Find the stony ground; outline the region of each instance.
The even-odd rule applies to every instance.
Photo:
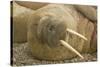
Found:
[[[79,57],[72,58],[74,59],[60,61],[50,61],[40,60],[33,57],[30,51],[31,50],[29,50],[27,45],[29,45],[27,43],[19,44],[15,43],[13,44],[14,46],[12,48],[13,52],[12,57],[13,55],[12,59],[13,57],[12,61],[13,59],[13,65],[16,66],[30,65],[34,65],[45,64],[52,64],[65,63],[71,63],[75,62],[73,63],[80,62],[86,62],[93,61],[97,61],[97,54],[96,53],[88,54],[82,54],[84,57],[84,59],[80,59]]]

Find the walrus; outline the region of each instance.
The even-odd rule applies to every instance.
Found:
[[[76,9],[84,15],[89,19],[92,21],[97,21],[97,9],[96,11],[97,7],[96,6],[84,5],[73,5]],[[16,1],[16,3],[20,5],[31,9],[36,10],[45,6],[51,3],[42,3],[36,2],[22,1]],[[38,4],[38,5],[37,6],[37,4]]]
[[[96,6],[87,6],[87,5],[71,5],[74,6],[74,8],[75,8],[82,13],[81,14],[86,15],[87,18],[93,21],[97,21],[97,11],[96,11]],[[29,1],[13,1],[16,2],[18,5],[21,5],[21,8],[22,6],[28,8],[28,9],[34,9],[35,10],[39,9],[39,8],[41,8],[47,5],[47,4],[49,4],[49,3],[38,3],[38,2],[29,2]],[[20,17],[19,18],[17,18],[19,20],[19,22],[22,22],[20,21]],[[24,40],[27,35],[24,36]],[[26,29],[26,28],[24,28],[25,26],[23,26],[24,29]],[[18,11],[14,13],[17,13]],[[21,36],[19,36],[19,39]],[[93,39],[96,39],[96,38],[93,38]],[[23,42],[22,40],[21,42]],[[27,41],[27,38],[26,41]],[[26,14],[27,15],[27,13]],[[66,6],[66,5],[65,5]],[[68,5],[67,5],[68,6]],[[20,8],[20,7],[19,7]],[[25,15],[25,14],[24,14]],[[95,31],[95,30],[94,31]],[[20,35],[20,34],[19,34]],[[18,39],[17,39],[18,40]],[[92,41],[92,40],[91,40]]]
[[[17,4],[31,9],[36,10],[45,6],[49,4],[50,3],[41,3],[37,2],[25,1],[15,1]]]
[[[33,10],[27,9],[31,7],[26,8],[24,7],[26,10],[31,11],[32,11],[27,14],[26,12],[22,14],[18,14],[19,16],[21,15],[25,15],[24,19],[21,19],[20,21],[20,17],[17,17],[17,21],[16,19],[14,22],[18,21],[17,23],[17,27],[16,24],[12,26],[14,27],[15,32],[16,31],[15,29],[17,29],[21,31],[20,35],[18,36],[17,37],[14,41],[16,40],[20,40],[15,42],[27,42],[27,37],[28,37],[28,41],[29,47],[33,55],[34,56],[39,59],[52,60],[60,60],[69,59],[75,57],[77,55],[81,58],[83,59],[84,57],[80,54],[84,52],[89,52],[91,47],[90,43],[93,30],[94,30],[94,26],[87,18],[85,18],[79,14],[78,15],[76,8],[75,10],[73,6],[71,7],[64,7],[66,6],[59,4],[61,5],[48,4],[50,5],[43,6],[42,8],[38,9],[37,9],[33,14]],[[96,49],[95,50],[92,46],[92,50],[95,51]],[[23,7],[21,6],[17,9],[18,11],[20,7]],[[19,24],[18,22],[20,22],[23,24]],[[17,16],[17,12],[13,14],[16,14]],[[14,38],[16,36],[15,34]],[[95,40],[96,39],[92,40],[95,41]],[[21,10],[23,10],[22,8]],[[42,13],[43,11],[43,15]],[[28,29],[27,27],[28,25]],[[28,32],[28,36],[27,35]],[[24,21],[26,22],[23,22]],[[26,32],[23,32],[24,31]],[[80,33],[82,34],[79,34]],[[19,37],[19,39],[18,38]]]
[[[91,37],[92,35],[92,33],[94,29],[93,23],[89,22],[88,23],[88,19],[83,20],[82,18],[84,18],[84,17],[76,13],[71,12],[64,7],[66,6],[59,4],[60,5],[56,4],[50,4],[46,6],[39,9],[31,15],[28,22],[30,22],[28,26],[28,43],[33,56],[39,59],[50,60],[59,60],[70,59],[76,56],[77,54],[80,58],[84,59],[84,58],[81,54],[81,52],[85,49],[83,49],[85,45],[87,51],[89,50]],[[75,15],[72,15],[73,14]],[[78,19],[75,19],[76,18]]]
[[[83,14],[92,21],[95,21],[93,22],[97,21],[97,13],[96,8],[92,7],[94,6],[84,5],[75,5],[75,8]],[[96,6],[95,5],[95,7],[96,7]]]
[[[25,7],[23,7],[12,1],[12,13],[11,17],[12,17],[13,31],[13,42],[18,43],[22,43],[27,42],[27,26],[28,22],[27,24],[28,18],[33,12],[34,14],[34,10],[29,9]]]

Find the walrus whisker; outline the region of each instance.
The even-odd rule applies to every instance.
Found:
[[[80,34],[75,31],[71,30],[73,29],[68,29],[65,31],[67,31],[78,36],[83,39],[87,41],[88,39],[84,36]]]
[[[75,49],[66,42],[62,40],[60,40],[60,43],[67,48],[76,54],[81,58],[84,59],[84,57]]]

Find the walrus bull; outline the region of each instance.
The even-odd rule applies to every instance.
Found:
[[[76,13],[72,13],[68,10],[66,9],[68,8],[69,10],[69,8],[64,6],[65,5],[52,4],[50,4],[46,6],[37,10],[34,14],[30,16],[30,18],[28,22],[30,22],[28,26],[28,43],[30,48],[33,55],[34,56],[39,59],[52,60],[60,60],[69,59],[76,56],[77,55],[83,59],[84,58],[80,53],[85,50],[86,50],[87,53],[88,51],[90,46],[90,42],[93,30],[94,30],[94,28],[93,24],[86,19],[84,20],[86,21],[80,22],[80,17],[79,17],[80,15]],[[77,19],[74,18],[76,17]],[[86,47],[85,49],[83,48]],[[80,33],[82,34],[79,34]]]

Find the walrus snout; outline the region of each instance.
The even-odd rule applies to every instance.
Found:
[[[50,16],[45,16],[41,18],[39,22],[41,23],[39,24],[37,29],[38,39],[41,43],[46,44],[48,44],[49,47],[55,47],[59,46],[60,42],[59,44],[59,40],[65,40],[66,30],[67,26],[66,21],[65,23],[63,19],[59,19],[58,17]]]

